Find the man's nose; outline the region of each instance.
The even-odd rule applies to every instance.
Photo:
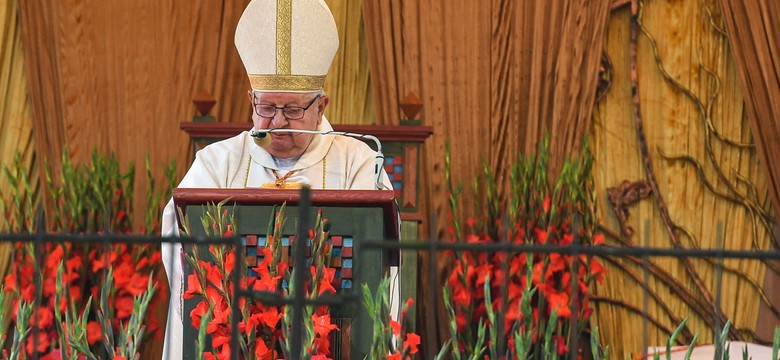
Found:
[[[278,109],[277,109],[272,119],[272,123],[274,127],[278,128],[282,127],[288,123],[287,119],[284,115],[282,110]]]

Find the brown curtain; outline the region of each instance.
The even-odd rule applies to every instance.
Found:
[[[37,0],[21,0],[20,8],[26,65],[28,69],[37,155],[57,169],[62,148],[66,145],[71,158],[77,163],[88,159],[93,149],[116,152],[121,164],[134,163],[141,169],[148,153],[156,176],[162,184],[164,163],[177,158],[179,173],[187,166],[190,159],[187,136],[179,128],[179,122],[188,120],[197,113],[190,100],[203,88],[214,94],[218,102],[212,113],[221,121],[248,121],[249,113],[245,93],[249,87],[239,59],[233,48],[233,30],[247,1],[191,1],[185,6],[176,6],[179,2],[150,0],[127,2],[90,1],[79,6],[66,3]],[[136,171],[136,208],[144,208],[146,184],[144,171]]]
[[[398,124],[400,117],[398,103],[410,91],[422,99],[423,109],[420,115],[424,125],[433,126],[434,136],[424,144],[421,187],[428,190],[421,201],[423,213],[432,216],[423,223],[423,237],[441,238],[446,227],[448,194],[444,176],[444,143],[450,143],[453,180],[469,186],[473,173],[481,168],[483,156],[507,185],[507,172],[520,151],[532,151],[545,131],[551,134],[552,164],[559,167],[566,155],[579,149],[581,138],[588,130],[594,101],[600,56],[609,10],[609,1],[565,1],[555,2],[496,0],[487,3],[471,1],[383,1],[363,0],[376,113],[379,124]],[[446,335],[446,315],[425,307],[427,297],[440,298],[440,294],[429,292],[437,287],[427,281],[427,254],[422,254],[420,272],[421,285],[418,294],[419,314],[426,314],[417,321],[422,333],[428,335],[429,347]],[[447,260],[438,256],[438,273]],[[427,328],[438,325],[439,330]]]
[[[748,116],[756,143],[769,181],[775,213],[780,215],[780,25],[777,21],[780,16],[780,3],[773,0],[754,0],[750,1],[734,0],[722,0],[723,18],[738,67],[737,71],[743,88]]]
[[[121,163],[135,162],[139,167],[148,152],[158,180],[163,177],[162,168],[170,159],[178,159],[178,173],[182,174],[191,159],[187,135],[179,129],[179,122],[190,121],[197,113],[190,100],[202,89],[209,91],[218,102],[211,113],[221,122],[250,122],[250,111],[245,94],[249,86],[242,64],[233,44],[235,26],[249,0],[233,1],[190,0],[184,7],[181,2],[151,0],[110,2],[89,1],[81,6],[38,0],[21,0],[20,8],[26,62],[31,70],[29,78],[33,111],[37,154],[56,167],[63,147],[67,145],[70,156],[77,162],[87,159],[93,149],[116,152]],[[335,75],[329,77],[326,88],[336,99],[361,94],[352,105],[335,102],[328,114],[340,123],[365,123],[371,120],[373,109],[364,100],[368,93],[368,70],[366,50],[361,48],[362,20],[359,6],[350,6],[349,1],[331,1],[341,31],[341,47],[333,67]],[[136,209],[144,206],[145,182],[138,171]],[[348,82],[352,87],[338,85]]]
[[[340,46],[329,70],[324,89],[331,99],[326,111],[326,115],[330,122],[336,124],[372,124],[376,121],[373,105],[370,78],[367,43],[360,0],[326,0],[336,22],[339,33]]]
[[[758,149],[774,207],[775,219],[780,212],[780,26],[776,21],[780,16],[780,2],[769,0],[741,1],[733,0],[721,0],[723,19],[730,39],[740,81],[745,98],[745,104],[754,140]],[[767,338],[771,336],[775,322],[760,320],[775,318],[766,306],[762,306],[756,331]],[[764,289],[771,297],[776,305],[780,297],[780,289],[777,285],[779,275],[768,271]]]
[[[20,166],[27,171],[26,177],[33,179],[37,178],[37,171],[34,165],[32,125],[29,102],[27,96],[27,87],[18,14],[18,4],[16,0],[9,0],[0,5],[0,120],[0,176],[0,194],[10,194],[10,185],[2,171],[5,166],[12,168],[17,153],[22,156]],[[0,247],[0,276],[4,276],[8,267],[11,253],[8,244],[4,243]],[[0,232],[7,231],[3,219],[0,219]],[[37,189],[34,182],[33,187]]]

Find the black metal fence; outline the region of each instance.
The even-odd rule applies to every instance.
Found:
[[[616,257],[627,256],[639,257],[646,260],[653,257],[702,258],[716,259],[717,264],[722,264],[724,259],[780,260],[780,250],[765,251],[749,250],[659,248],[640,247],[626,248],[595,246],[582,246],[575,240],[571,246],[561,246],[538,244],[519,245],[510,243],[474,244],[433,241],[386,241],[381,238],[355,244],[356,257],[367,251],[384,251],[390,249],[402,251],[429,252],[428,274],[418,274],[418,278],[426,281],[430,288],[439,288],[435,255],[447,250],[457,251],[547,254],[606,256]],[[0,234],[0,241],[33,243],[37,260],[45,257],[41,252],[42,244],[55,242],[115,244],[115,243],[160,245],[164,243],[232,245],[238,263],[244,263],[241,237],[237,236],[224,238],[180,237],[166,237],[141,235],[97,234],[46,234],[42,219],[35,234]],[[293,350],[301,347],[304,307],[314,305],[330,305],[350,303],[360,306],[361,297],[358,292],[330,295],[307,299],[303,290],[304,283],[302,270],[294,273],[294,296],[286,298],[278,294],[262,293],[236,287],[231,306],[234,315],[240,313],[238,298],[259,299],[267,304],[292,306],[293,320],[290,337]],[[307,220],[312,211],[308,194],[301,196],[299,211],[298,234],[306,234],[309,227]],[[232,325],[232,359],[238,359],[238,323],[235,316]],[[304,263],[305,251],[303,241],[296,241],[294,247],[294,261],[299,264]],[[429,296],[424,300],[428,309],[436,308],[437,298],[436,292],[429,292]],[[719,302],[721,297],[719,284],[723,277],[718,277],[715,297]],[[233,284],[240,284],[240,271],[233,271]],[[435,341],[423,334],[424,343],[430,345]],[[41,268],[36,268],[35,279],[40,280]],[[576,322],[577,311],[573,311],[571,321]],[[570,349],[577,349],[576,336]],[[572,276],[572,287],[576,287],[576,276]],[[720,309],[720,303],[715,303],[713,309]],[[646,345],[648,333],[645,328],[644,335]],[[359,333],[356,340],[368,335]],[[571,351],[570,358],[575,359],[576,353]],[[35,293],[36,300],[40,301],[40,293]],[[428,324],[429,329],[435,328],[434,324]],[[579,270],[574,266],[574,275]],[[40,289],[40,284],[36,284],[36,289]],[[645,266],[645,277],[648,270]],[[33,331],[33,342],[36,335]]]

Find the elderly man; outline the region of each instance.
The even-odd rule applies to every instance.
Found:
[[[255,130],[282,129],[327,131],[333,129],[323,114],[330,98],[322,91],[325,77],[338,47],[338,34],[332,14],[323,0],[254,0],[249,3],[238,24],[235,36],[235,44],[247,72],[252,89],[248,91],[248,99],[253,108],[252,119]],[[305,184],[314,189],[375,189],[375,174],[376,152],[357,139],[342,136],[299,133],[269,132],[262,138],[252,137],[248,131],[234,137],[209,145],[197,153],[193,164],[179,185],[183,188],[296,188]],[[162,249],[171,291],[164,355],[164,359],[180,359],[182,348],[182,296],[184,284],[182,269],[181,244],[165,244]],[[166,207],[163,217],[163,235],[176,235],[177,231],[174,207],[171,201]],[[390,183],[384,174],[384,184]]]

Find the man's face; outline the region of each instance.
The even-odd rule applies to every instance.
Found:
[[[255,129],[285,129],[316,130],[322,119],[323,114],[329,100],[327,96],[318,97],[318,93],[256,92],[250,90],[248,94],[253,106],[252,117]],[[315,134],[270,133],[271,142],[263,147],[272,155],[278,158],[288,158],[301,155],[305,151]],[[304,108],[309,105],[308,109],[304,111],[302,119],[288,119],[281,108],[286,107],[290,108],[295,107]],[[268,110],[272,107],[278,107],[272,117],[265,117],[258,114],[258,107],[263,107]]]

